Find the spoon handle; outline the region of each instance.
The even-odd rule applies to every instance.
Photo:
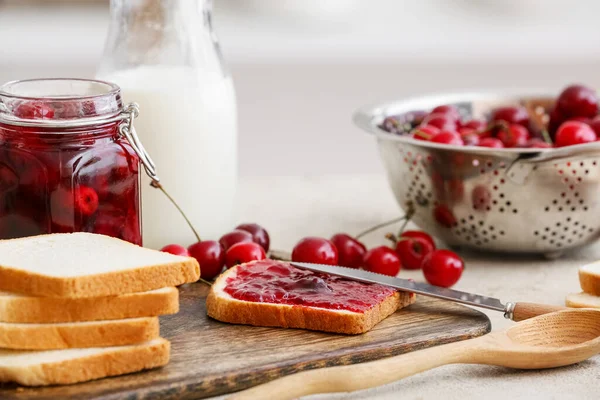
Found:
[[[231,400],[269,399],[278,400],[289,400],[312,394],[323,393],[348,392],[370,388],[386,384],[431,369],[448,364],[474,361],[473,353],[477,351],[477,343],[480,338],[465,341],[452,343],[375,361],[351,365],[324,368],[305,371],[283,377],[247,390],[236,393],[226,399]]]
[[[560,306],[532,303],[522,302],[518,302],[508,306],[505,316],[510,319],[517,322],[521,321],[541,315],[549,313],[567,309],[566,307]]]

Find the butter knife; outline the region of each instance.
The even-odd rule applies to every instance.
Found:
[[[533,303],[517,302],[507,302],[503,304],[499,299],[441,287],[419,282],[384,275],[363,270],[354,269],[346,267],[298,262],[291,262],[292,266],[317,272],[334,275],[361,282],[379,284],[418,294],[491,310],[503,312],[505,318],[515,321],[520,321],[544,314],[566,309],[566,307]]]

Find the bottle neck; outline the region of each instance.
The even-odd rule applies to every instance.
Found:
[[[128,66],[166,64],[191,65],[198,64],[198,55],[207,51],[216,46],[211,24],[212,0],[111,0],[111,23],[105,47],[104,60],[109,59],[115,63],[124,65],[111,65],[108,69],[120,69]]]

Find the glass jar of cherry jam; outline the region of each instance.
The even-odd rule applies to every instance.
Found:
[[[80,232],[92,232],[117,237],[136,244],[142,244],[140,210],[140,159],[130,142],[123,134],[123,127],[131,127],[132,113],[123,105],[119,87],[108,82],[74,79],[36,79],[11,82],[0,87],[0,239],[5,239],[51,233]]]

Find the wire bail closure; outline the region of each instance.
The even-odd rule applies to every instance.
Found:
[[[134,102],[125,105],[123,112],[123,122],[118,126],[119,133],[126,138],[141,161],[147,175],[156,183],[160,182],[160,179],[156,172],[156,166],[152,159],[144,147],[136,133],[135,128],[133,125],[133,121],[139,114],[139,105]]]

